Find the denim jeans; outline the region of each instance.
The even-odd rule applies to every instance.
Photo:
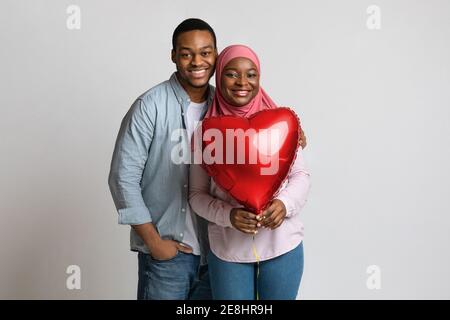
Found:
[[[138,254],[138,289],[137,296],[138,300],[208,300],[212,299],[207,265],[199,266],[200,261],[200,257],[195,255],[178,252],[174,258],[164,261],[160,261],[152,258],[151,255],[140,252]]]
[[[294,249],[282,255],[259,263],[259,276],[257,273],[257,263],[237,263],[224,261],[220,259],[211,252],[208,256],[209,273],[213,299],[218,300],[255,300],[257,292],[260,300],[295,300],[297,295],[300,284],[303,271],[303,242]]]

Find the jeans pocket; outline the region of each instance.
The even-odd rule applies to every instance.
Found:
[[[155,259],[151,254],[150,256],[151,260],[158,263],[163,263],[170,262],[174,260],[179,256],[180,252],[181,251],[177,250],[176,255],[171,258],[164,260]]]

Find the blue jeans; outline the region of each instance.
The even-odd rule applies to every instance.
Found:
[[[174,258],[164,261],[154,260],[151,255],[140,252],[138,254],[138,289],[137,296],[138,300],[209,300],[212,298],[211,294],[208,271],[208,265],[199,266],[200,261],[200,257],[195,255],[178,252]]]
[[[224,261],[220,259],[211,252],[208,256],[209,273],[213,299],[218,300],[255,300],[257,292],[260,300],[295,300],[297,295],[300,284],[303,271],[303,242],[294,249],[282,255],[259,263],[259,275],[257,275],[257,263],[237,263]]]

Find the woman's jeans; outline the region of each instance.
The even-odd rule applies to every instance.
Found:
[[[254,300],[258,296],[262,300],[295,300],[297,295],[300,284],[303,271],[303,242],[294,249],[282,255],[259,263],[259,275],[257,275],[257,263],[240,263],[228,262],[220,259],[211,252],[208,254],[208,265],[213,299],[218,300]]]

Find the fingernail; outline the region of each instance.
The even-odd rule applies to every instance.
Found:
[[[258,222],[257,227],[261,227],[261,224],[259,223]]]

